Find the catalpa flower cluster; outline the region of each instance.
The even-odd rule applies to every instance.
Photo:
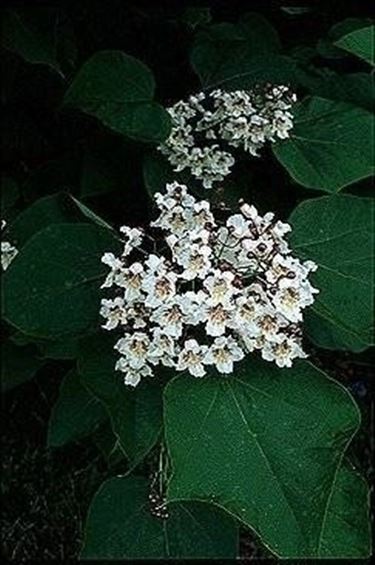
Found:
[[[1,240],[1,265],[3,272],[7,269],[18,253],[18,251],[15,246],[13,246],[10,242]],[[2,220],[1,226],[2,233],[6,226],[5,220]]]
[[[276,220],[271,212],[262,217],[254,207],[244,203],[240,205],[239,213],[225,217],[222,210],[215,218],[208,201],[198,201],[188,193],[185,186],[174,183],[167,186],[166,193],[154,195],[160,213],[147,232],[136,228],[121,227],[125,247],[120,257],[106,252],[101,259],[110,269],[102,288],[111,289],[112,297],[102,299],[100,312],[106,321],[103,327],[108,330],[115,330],[120,334],[114,346],[119,356],[115,369],[123,372],[125,383],[136,387],[142,377],[152,376],[154,367],[161,365],[188,372],[195,377],[203,377],[211,366],[226,376],[233,372],[234,364],[243,359],[246,354],[259,350],[264,360],[276,362],[279,367],[290,367],[294,358],[306,357],[301,344],[301,326],[304,308],[312,304],[317,291],[308,280],[309,273],[317,268],[312,261],[302,262],[291,254],[285,236],[291,229],[289,225]]]
[[[172,131],[167,141],[160,145],[159,149],[167,158],[176,172],[188,169],[194,177],[202,182],[205,188],[211,188],[215,182],[222,181],[231,171],[231,167],[235,164],[234,150],[240,148],[254,156],[259,156],[259,151],[267,141],[272,142],[289,137],[289,133],[293,125],[293,116],[290,111],[297,97],[285,86],[258,86],[246,91],[239,90],[228,92],[218,89],[208,93],[201,92],[189,97],[187,101],[180,101],[168,109],[172,122]]]

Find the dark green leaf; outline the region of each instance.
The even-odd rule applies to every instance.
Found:
[[[31,345],[24,347],[17,346],[9,340],[2,343],[1,348],[1,386],[2,390],[9,390],[27,381],[32,379],[40,367],[43,365],[44,361],[38,356],[37,349]]]
[[[317,97],[311,97],[295,107],[295,124],[289,139],[273,143],[273,151],[276,157],[298,183],[306,187],[329,192],[337,192],[346,186],[350,184],[372,175],[374,170],[373,157],[373,138],[372,134],[373,122],[372,114],[358,107]]]
[[[327,559],[334,558],[338,555],[347,559],[360,559],[371,554],[371,527],[369,519],[370,509],[370,495],[367,483],[346,461],[341,467],[335,478],[330,502],[327,508],[327,517],[320,541],[321,556]]]
[[[349,17],[344,20],[339,22],[332,26],[328,33],[327,39],[323,39],[318,42],[317,49],[320,55],[324,57],[336,59],[345,57],[347,53],[342,49],[335,45],[335,42],[342,37],[354,31],[371,25],[372,21],[371,18],[357,18]]]
[[[226,89],[248,88],[257,82],[271,81],[276,82],[290,82],[294,80],[295,68],[295,63],[292,58],[279,54],[280,43],[277,34],[272,26],[260,15],[251,13],[243,17],[237,25],[229,24],[217,24],[211,26],[197,35],[191,54],[191,62],[205,89],[223,85]]]
[[[327,68],[319,69],[310,67],[298,72],[299,83],[309,90],[310,93],[323,98],[345,102],[359,106],[371,112],[374,108],[375,96],[373,79],[371,75],[366,73],[355,73],[344,75],[336,73]]]
[[[113,347],[117,338],[111,334],[106,334],[104,329],[100,334],[90,337],[83,341],[81,345],[78,365],[81,381],[105,406],[111,418],[112,428],[129,460],[132,466],[138,464],[155,444],[160,434],[162,426],[162,414],[161,383],[157,378],[144,380],[134,389],[123,384],[122,372],[114,371],[117,357]]]
[[[361,29],[354,30],[340,38],[335,42],[335,45],[353,54],[374,66],[374,34],[375,26],[368,26]]]
[[[297,362],[292,369],[280,369],[253,356],[243,363],[233,375],[227,378],[211,377],[199,380],[187,376],[174,379],[165,389],[165,415],[166,439],[172,463],[173,472],[168,489],[169,501],[199,500],[212,502],[225,509],[253,530],[274,554],[282,558],[317,558],[328,554],[341,558],[342,544],[331,534],[333,528],[340,528],[331,505],[337,478],[347,446],[359,426],[360,420],[359,410],[346,390],[312,365],[304,361]],[[368,557],[368,528],[348,540],[348,546],[364,557]],[[356,512],[351,501],[344,511],[350,513],[352,522],[356,520]],[[349,487],[353,496],[357,491],[357,484],[353,480]]]
[[[55,10],[48,9],[43,11],[38,10],[18,9],[16,10],[6,10],[3,15],[2,26],[2,42],[3,46],[19,55],[28,62],[46,64],[61,73],[57,59],[55,28],[58,16]]]
[[[320,291],[313,306],[308,309],[306,316],[306,330],[309,336],[317,345],[331,349],[347,349],[360,352],[373,342],[373,264],[372,260],[373,250],[373,202],[369,199],[346,195],[339,195],[306,201],[299,205],[289,218],[293,228],[291,239],[291,244],[295,252],[302,258],[315,261],[319,267],[317,271],[311,275],[312,282]]]
[[[176,504],[170,505],[168,519],[164,520],[151,515],[148,502],[149,486],[145,479],[136,477],[116,477],[105,482],[96,494],[90,508],[86,526],[84,549],[81,554],[82,559],[145,559],[150,558],[165,559],[200,558],[235,558],[237,554],[237,530],[235,522],[220,511],[206,504],[192,503]]]
[[[84,387],[80,383],[79,377],[75,370],[71,370],[65,377],[61,385],[58,398],[52,410],[49,422],[48,435],[48,446],[53,447],[58,447],[72,441],[77,441],[93,433],[108,417],[104,408],[100,402]]]
[[[143,176],[145,185],[150,195],[164,191],[167,183],[173,182],[182,176],[184,173],[175,173],[166,158],[158,152],[152,152],[145,155],[143,166]],[[188,176],[185,176],[185,181],[188,181]]]
[[[111,424],[108,422],[101,426],[94,434],[92,439],[95,443],[102,454],[106,461],[109,466],[115,466],[126,458],[126,455],[121,448],[120,442],[112,430]]]
[[[153,76],[148,67],[136,59],[119,51],[101,51],[92,56],[82,67],[65,96],[64,103],[96,117],[105,125],[117,132],[140,141],[160,142],[168,137],[170,130],[170,119],[168,113],[157,103],[153,102],[153,98],[155,86]]]
[[[35,234],[51,224],[74,222],[80,218],[77,212],[72,205],[71,197],[66,193],[58,193],[51,196],[41,198],[20,213],[9,226],[9,236],[19,249]]]
[[[28,335],[39,337],[57,337],[69,334],[74,335],[86,332],[97,325],[99,320],[100,286],[106,273],[101,257],[105,251],[119,251],[119,243],[110,232],[95,225],[78,224],[55,224],[47,227],[33,236],[23,247],[4,275],[3,306],[4,317],[14,326]]]
[[[78,354],[78,340],[66,337],[62,340],[47,340],[39,341],[38,344],[39,349],[43,358],[51,359],[64,360],[68,360],[75,359]]]

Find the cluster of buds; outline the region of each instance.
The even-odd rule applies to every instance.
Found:
[[[156,517],[165,520],[169,518],[169,514],[166,502],[166,498],[161,496],[157,490],[158,489],[152,489],[149,495],[149,509],[151,514]]]
[[[15,246],[13,246],[10,242],[1,240],[1,265],[3,272],[7,269],[18,253],[18,251]],[[5,230],[6,225],[6,221],[2,220],[1,227],[1,231]]]
[[[301,345],[303,309],[313,303],[316,290],[308,281],[308,274],[317,268],[312,261],[302,262],[292,255],[284,235],[291,230],[289,225],[275,219],[273,214],[259,215],[254,207],[244,203],[240,205],[239,213],[222,218],[215,217],[208,201],[198,201],[188,193],[185,186],[174,183],[167,186],[166,193],[154,195],[160,213],[147,232],[125,226],[121,228],[124,239],[124,248],[120,257],[106,252],[101,260],[111,269],[101,288],[111,289],[112,297],[102,299],[100,313],[106,320],[103,328],[119,332],[113,348],[120,354],[115,368],[123,372],[125,384],[136,386],[142,377],[153,376],[155,366],[162,365],[187,372],[196,377],[203,377],[210,366],[220,373],[228,375],[233,372],[234,363],[242,360],[247,353],[259,350],[264,360],[276,362],[279,367],[290,367],[294,358],[306,356]]]
[[[272,142],[289,137],[289,132],[293,126],[293,116],[290,111],[297,97],[285,85],[276,86],[268,84],[264,86],[257,86],[250,90],[239,90],[228,92],[219,89],[206,93],[202,92],[190,96],[187,101],[180,101],[168,109],[172,122],[172,131],[167,141],[160,145],[159,149],[167,158],[176,172],[188,169],[195,178],[201,181],[205,188],[212,188],[214,182],[221,181],[230,173],[235,161],[233,149],[241,148],[253,156],[259,156],[259,151],[267,141]]]

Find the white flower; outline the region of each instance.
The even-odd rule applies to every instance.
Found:
[[[207,346],[201,345],[200,346],[195,339],[191,339],[184,342],[183,348],[178,357],[176,368],[179,371],[183,371],[187,369],[193,376],[198,377],[203,377],[206,373],[203,363],[203,360],[207,351]]]
[[[145,304],[148,307],[154,308],[159,306],[166,302],[175,296],[176,292],[176,287],[177,275],[172,272],[166,273],[158,276],[152,275],[148,275],[143,279],[142,290],[147,293]]]
[[[180,235],[185,232],[188,228],[192,213],[190,209],[187,209],[180,205],[177,205],[172,208],[165,211],[160,215],[158,219],[150,224],[154,227],[158,227],[162,229],[167,230],[176,235]]]
[[[101,302],[100,315],[108,320],[102,327],[107,330],[111,330],[117,327],[119,324],[126,323],[125,313],[124,306],[124,299],[120,297],[116,297],[115,299],[102,299]]]
[[[115,279],[116,284],[121,287],[125,290],[124,296],[126,301],[129,303],[142,299],[143,296],[142,291],[142,286],[144,274],[144,268],[142,264],[138,262],[132,264],[129,268],[123,270],[122,273],[116,276]]]
[[[229,305],[225,306],[221,304],[217,304],[216,306],[206,306],[204,313],[204,320],[206,320],[206,329],[207,335],[212,336],[220,336],[224,334],[226,330],[227,326],[231,324],[234,307]]]
[[[302,321],[303,317],[302,312],[300,308],[302,301],[302,296],[299,289],[292,286],[288,286],[288,287],[280,289],[273,298],[273,303],[276,310],[284,316],[290,321],[296,323]]]
[[[17,253],[15,248],[8,242],[2,240],[1,245],[1,255],[2,269],[5,271],[9,266],[16,254]]]
[[[8,242],[6,241],[2,241],[1,244],[1,263],[2,269],[5,271],[17,255],[18,254],[18,250],[12,245]]]
[[[102,288],[108,288],[114,285],[116,278],[122,272],[123,266],[123,261],[119,258],[115,257],[113,253],[106,253],[102,256],[101,261],[112,269],[110,271],[101,287]]]
[[[148,311],[145,307],[143,303],[131,303],[129,307],[125,311],[125,318],[128,322],[132,321],[134,329],[141,329],[146,327],[149,315]]]
[[[213,215],[210,209],[210,203],[206,201],[201,201],[194,204],[194,214],[192,219],[193,223],[193,229],[198,229],[198,232],[208,224],[213,227],[216,223]]]
[[[189,246],[185,247],[176,258],[178,264],[185,268],[181,274],[182,279],[191,280],[198,278],[203,279],[207,274],[211,267],[210,257],[212,253],[211,246],[195,244],[194,243]]]
[[[169,367],[173,367],[175,364],[175,359],[178,349],[176,346],[176,340],[172,337],[164,332],[161,328],[157,327],[152,330],[153,335],[148,356],[151,363],[153,364],[157,364],[160,362],[165,366]]]
[[[177,296],[175,300],[175,304],[178,304],[184,317],[184,322],[189,325],[195,326],[204,321],[205,317],[205,305],[207,301],[208,295],[202,290],[197,291],[199,292],[189,291],[185,292],[182,296]]]
[[[124,384],[129,386],[136,387],[140,382],[142,377],[153,376],[152,370],[149,366],[145,365],[136,370],[129,366],[126,359],[122,357],[116,362],[115,370],[125,373],[124,378]]]
[[[235,307],[233,313],[232,319],[229,326],[237,330],[241,334],[247,335],[252,338],[257,337],[261,334],[261,329],[257,322],[257,321],[262,315],[264,311],[264,303],[260,302],[254,295],[247,296],[242,294],[235,298]]]
[[[238,215],[233,215],[227,220],[226,224],[228,228],[231,235],[236,238],[242,238],[249,235],[249,222],[245,219],[243,215],[237,214]]]
[[[266,342],[262,350],[262,358],[268,361],[275,361],[280,368],[285,367],[291,367],[293,359],[298,358],[306,358],[307,356],[303,351],[299,343],[283,334],[279,334],[270,341]]]
[[[160,306],[153,311],[150,317],[150,321],[154,322],[160,325],[166,334],[177,339],[183,334],[184,315],[178,300],[177,299],[164,305]]]
[[[124,233],[125,244],[122,256],[128,256],[132,252],[134,248],[138,247],[142,244],[143,238],[143,231],[137,228],[130,228],[126,226],[120,227],[120,232]]]
[[[123,337],[118,340],[114,347],[116,349],[125,357],[130,368],[135,369],[139,369],[146,364],[150,343],[149,337],[144,332],[135,332],[132,334],[126,333]]]
[[[208,350],[204,358],[204,363],[211,365],[215,365],[217,369],[220,373],[229,374],[233,372],[233,363],[242,360],[245,356],[243,351],[232,337],[221,336],[215,339],[213,343]]]
[[[212,275],[210,275],[204,280],[203,285],[207,290],[209,294],[207,301],[207,305],[214,306],[221,304],[226,305],[230,304],[232,297],[240,292],[240,289],[236,288],[233,284],[236,275],[230,271],[221,271],[216,269],[212,271]]]
[[[255,321],[256,325],[260,328],[260,332],[267,340],[272,339],[275,337],[281,327],[284,327],[286,324],[282,318],[274,308],[270,307],[265,307],[262,314]]]

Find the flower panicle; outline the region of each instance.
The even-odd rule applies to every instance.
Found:
[[[216,219],[209,202],[197,200],[188,192],[186,186],[175,183],[167,185],[165,194],[156,193],[155,200],[159,213],[147,233],[137,228],[121,227],[125,247],[119,257],[106,252],[101,259],[110,269],[102,288],[113,292],[112,298],[102,298],[100,314],[105,320],[103,327],[107,330],[118,330],[120,335],[114,346],[119,355],[115,368],[124,373],[125,384],[136,386],[143,377],[153,376],[155,367],[161,365],[188,372],[195,377],[203,377],[211,365],[222,375],[231,375],[236,363],[242,360],[246,354],[259,350],[263,359],[274,362],[280,367],[290,367],[294,359],[306,357],[301,340],[304,309],[313,303],[317,290],[310,283],[307,276],[318,267],[311,261],[301,261],[292,254],[285,237],[292,227],[275,219],[273,212],[261,216],[253,205],[240,203],[239,212],[220,222]]]
[[[257,85],[251,90],[237,90],[229,92],[217,89],[207,93],[203,92],[190,96],[186,101],[179,101],[168,109],[172,123],[172,130],[168,139],[159,146],[159,150],[165,155],[176,173],[188,168],[194,178],[202,182],[204,188],[212,188],[215,183],[222,181],[229,175],[235,163],[234,151],[240,148],[254,157],[259,157],[259,152],[266,143],[288,138],[293,127],[292,107],[297,98],[287,86],[267,84],[263,86]]]

